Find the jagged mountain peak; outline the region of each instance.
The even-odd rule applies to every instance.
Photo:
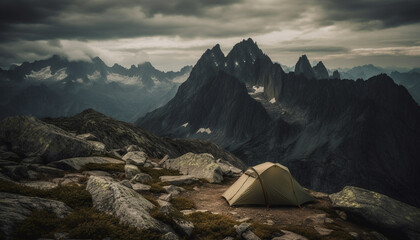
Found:
[[[315,73],[315,78],[318,79],[329,79],[329,75],[328,71],[322,61],[319,61],[315,67],[313,67],[313,69]]]
[[[311,79],[315,78],[315,73],[306,55],[302,55],[299,59],[295,66],[295,74],[298,75],[303,74],[306,78]]]

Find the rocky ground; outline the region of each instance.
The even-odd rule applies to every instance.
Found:
[[[420,210],[377,193],[354,187],[346,187],[341,192],[331,195],[309,191],[317,200],[300,207],[273,207],[269,209],[259,206],[229,207],[221,195],[242,173],[241,165],[232,155],[206,143],[190,141],[188,145],[167,139],[161,139],[150,134],[144,135],[133,126],[112,124],[100,138],[95,135],[99,131],[91,119],[84,126],[95,130],[91,132],[78,131],[74,133],[33,118],[19,117],[4,120],[0,124],[0,239],[174,239],[321,239],[419,239]],[[123,147],[118,139],[125,135],[133,141]],[[158,142],[159,150],[153,150],[151,139]],[[183,153],[189,144],[195,151]],[[170,152],[166,156],[158,157],[166,149]]]

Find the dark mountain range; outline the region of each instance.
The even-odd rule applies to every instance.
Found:
[[[163,72],[156,69],[148,62],[136,66],[132,66],[128,69],[116,64],[109,68],[99,57],[93,58],[91,62],[81,61],[71,61],[56,55],[48,59],[30,63],[26,62],[19,66],[15,66],[6,71],[0,71],[0,84],[1,88],[0,107],[1,111],[0,119],[12,115],[32,115],[37,117],[56,116],[69,116],[88,108],[94,108],[111,116],[126,121],[133,121],[147,112],[166,103],[175,95],[177,87],[188,77],[191,67],[185,67],[178,72]]]
[[[420,108],[404,87],[396,85],[388,75],[378,75],[365,81],[357,80],[322,79],[314,81],[315,74],[306,56],[302,56],[296,66],[297,73],[285,73],[279,64],[273,64],[251,39],[236,44],[226,58],[218,46],[206,51],[194,67],[188,80],[181,85],[175,97],[166,105],[139,119],[136,124],[158,134],[193,138],[208,139],[227,148],[249,164],[254,164],[266,161],[279,162],[289,167],[297,180],[307,187],[326,192],[334,192],[346,185],[359,186],[386,194],[416,206],[420,206],[420,190],[415,186],[420,180],[418,173],[420,169]],[[248,94],[244,94],[245,86],[248,90]]]
[[[327,79],[329,78],[329,74],[325,66],[321,60],[313,69],[315,73],[315,78],[318,79]]]

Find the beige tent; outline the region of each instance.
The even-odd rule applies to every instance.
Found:
[[[270,206],[275,205],[290,205],[299,206],[306,202],[312,201],[315,199],[306,191],[300,185],[292,176],[288,168],[278,163],[265,162],[250,168],[229,188],[224,193],[222,196],[228,201],[229,205],[253,205],[253,204]]]

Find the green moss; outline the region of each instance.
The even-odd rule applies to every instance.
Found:
[[[152,178],[154,182],[158,182],[160,181],[159,177],[164,176],[177,176],[181,175],[178,170],[164,169],[166,168],[160,169],[161,170],[145,167],[139,166],[138,168],[143,172],[149,174]]]
[[[63,186],[59,186],[55,188],[46,190],[42,190],[2,180],[0,180],[0,192],[5,192],[23,195],[26,196],[45,198],[65,202],[70,208],[91,207],[92,205],[92,201],[90,193],[86,191],[84,186],[70,185]]]
[[[229,236],[234,237],[237,235],[233,226],[238,224],[237,222],[226,216],[222,215],[217,215],[206,212],[206,213],[196,212],[186,216],[186,219],[190,221],[194,224],[195,228],[194,227],[193,235],[194,239],[203,239],[207,240],[214,239],[222,239]]]
[[[85,165],[80,169],[81,172],[86,171],[91,171],[96,170],[110,172],[124,172],[124,164],[114,163],[89,163]]]
[[[35,211],[17,227],[13,235],[15,239],[36,239],[40,237],[52,237],[54,233],[63,232],[68,232],[70,238],[83,239],[89,238],[94,240],[109,237],[116,240],[121,239],[132,239],[136,240],[147,239],[159,239],[162,234],[147,230],[142,230],[126,225],[120,224],[118,219],[116,217],[98,211],[92,208],[80,208],[62,219],[58,218],[55,214],[45,211]]]
[[[195,204],[193,200],[188,198],[177,196],[176,196],[172,198],[170,202],[171,202],[173,207],[180,211],[183,210],[187,210],[191,209],[196,208]]]
[[[273,238],[273,234],[275,233],[280,234],[277,236],[283,235],[279,226],[262,224],[254,222],[253,221],[251,225],[253,229],[252,231],[256,234],[256,235],[262,239],[271,239]]]
[[[282,228],[285,230],[290,231],[295,233],[306,237],[311,240],[317,240],[321,239],[321,236],[314,228],[306,226],[300,225],[289,225]]]

